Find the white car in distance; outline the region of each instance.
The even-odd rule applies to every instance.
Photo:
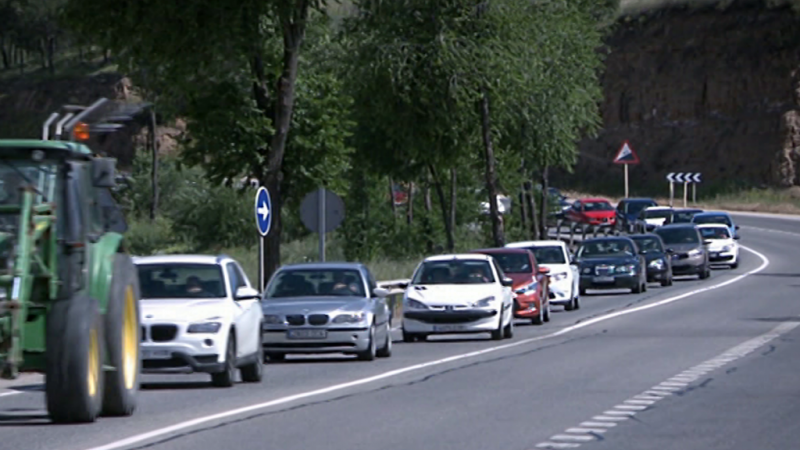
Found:
[[[737,241],[739,237],[730,227],[724,224],[699,224],[697,226],[704,241],[709,242],[707,249],[709,256],[709,263],[713,265],[729,265],[733,270],[739,267],[739,245]]]
[[[579,272],[577,265],[572,264],[572,259],[568,248],[565,242],[558,240],[545,240],[541,241],[526,241],[507,244],[506,248],[521,248],[531,250],[539,266],[549,269],[549,296],[551,305],[563,305],[566,311],[571,311],[580,308]]]
[[[456,254],[429,257],[418,265],[404,294],[403,304],[402,332],[404,343],[425,340],[429,335],[442,334],[491,333],[492,339],[497,340],[513,337],[513,305],[512,280],[504,275],[494,258],[481,254]]]
[[[166,255],[134,258],[140,280],[142,328],[141,356],[144,373],[207,373],[211,375],[213,386],[232,387],[239,370],[243,382],[261,382],[263,358],[261,326],[263,316],[258,294],[236,260],[226,256],[196,255]]]
[[[649,232],[654,230],[654,229],[664,225],[666,221],[671,215],[673,211],[673,208],[668,206],[652,206],[644,208],[640,213],[640,220],[643,222],[641,232]]]

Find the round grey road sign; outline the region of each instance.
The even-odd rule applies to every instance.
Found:
[[[341,197],[331,191],[324,189],[325,196],[324,215],[324,228],[323,232],[327,233],[334,230],[340,226],[345,217],[345,206]],[[318,189],[307,194],[302,201],[300,208],[300,216],[303,223],[310,231],[318,233],[319,229],[320,190]]]

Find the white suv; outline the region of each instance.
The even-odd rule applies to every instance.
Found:
[[[538,266],[549,268],[549,295],[551,304],[562,304],[568,312],[580,308],[579,289],[579,278],[578,267],[572,263],[572,258],[565,242],[558,240],[545,240],[541,241],[528,241],[511,243],[506,245],[507,248],[522,248],[530,250],[534,255]]]
[[[141,291],[142,340],[141,345],[143,373],[210,373],[215,386],[228,387],[233,385],[237,370],[241,370],[241,377],[243,382],[260,382],[262,377],[263,352],[261,342],[262,313],[259,301],[259,294],[236,261],[227,256],[193,255],[142,256],[134,259],[140,279]]]

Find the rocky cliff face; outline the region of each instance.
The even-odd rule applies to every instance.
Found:
[[[798,184],[800,147],[800,79],[795,71],[800,67],[800,17],[787,8],[768,9],[761,1],[737,1],[722,10],[713,7],[693,8],[671,8],[621,19],[608,42],[607,70],[604,76],[605,99],[601,107],[605,127],[598,138],[582,142],[579,162],[574,175],[563,174],[554,181],[567,186],[622,189],[622,168],[610,163],[624,140],[629,140],[642,162],[630,169],[631,192],[665,193],[668,187],[665,177],[668,172],[702,172],[705,186],[728,186],[732,184],[790,186]]]

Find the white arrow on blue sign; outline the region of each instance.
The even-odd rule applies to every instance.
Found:
[[[269,233],[271,227],[272,217],[272,208],[271,199],[268,190],[262,186],[257,191],[255,198],[255,214],[257,227],[260,235],[265,236]]]

